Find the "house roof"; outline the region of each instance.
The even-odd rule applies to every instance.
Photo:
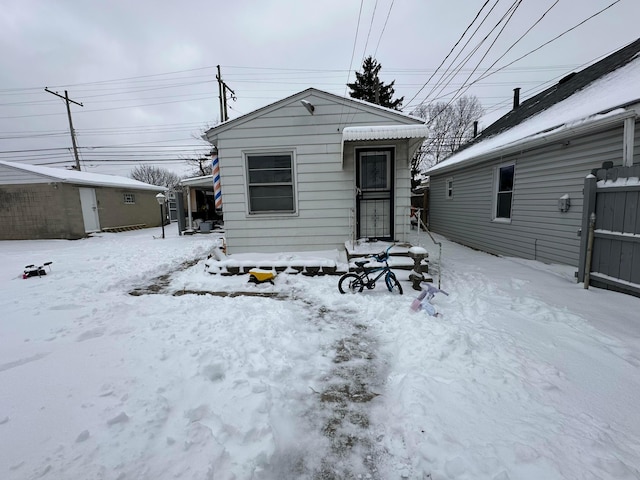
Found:
[[[418,138],[426,138],[429,131],[427,125],[389,125],[365,126],[345,127],[343,130],[343,141],[385,140],[389,139]]]
[[[511,150],[521,150],[553,136],[571,135],[577,128],[586,128],[634,116],[634,112],[626,112],[625,108],[640,103],[640,92],[637,87],[640,82],[640,38],[614,53],[582,70],[571,74],[562,79],[555,85],[525,101],[517,108],[508,113],[488,127],[475,139],[442,162],[428,170],[428,174],[450,170],[464,163],[481,160],[486,157],[509,154]]]
[[[60,168],[54,168],[4,161],[0,161],[0,165],[15,169],[33,173],[37,175],[49,178],[58,182],[82,185],[123,188],[142,190],[151,190],[160,192],[166,190],[166,187],[152,185],[125,177],[92,173],[73,170],[68,170]]]
[[[295,94],[260,108],[241,116],[219,124],[206,131],[203,138],[213,143],[216,136],[221,133],[229,129],[242,124],[297,100],[301,100],[312,95],[321,96],[348,107],[362,109],[382,113],[392,119],[397,119],[406,123],[420,124],[424,124],[424,119],[403,113],[399,111],[384,107],[361,100],[339,96],[325,91],[314,88],[309,88]],[[345,115],[350,111],[345,111]]]

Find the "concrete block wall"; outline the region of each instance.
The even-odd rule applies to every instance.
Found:
[[[5,240],[40,239],[50,238],[73,239],[81,238],[85,235],[79,196],[77,188],[59,183],[39,183],[35,184],[0,185],[0,239]]]

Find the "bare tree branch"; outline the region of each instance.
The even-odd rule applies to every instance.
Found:
[[[152,185],[163,186],[169,189],[175,189],[178,185],[180,181],[180,177],[176,174],[166,169],[144,164],[134,167],[130,174],[130,177],[136,180],[147,183]]]
[[[452,104],[442,102],[426,105],[421,105],[413,111],[412,115],[424,118],[429,128],[429,136],[411,161],[412,184],[415,188],[416,178],[420,171],[441,162],[458,150],[461,146],[473,138],[473,124],[484,114],[484,110],[476,96],[463,96]]]

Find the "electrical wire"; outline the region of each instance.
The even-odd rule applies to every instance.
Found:
[[[387,25],[392,9],[394,5],[395,0],[392,0],[382,29],[373,55],[373,58],[376,58],[378,49],[383,35]]]
[[[362,60],[364,61],[366,54],[368,44],[373,25],[378,2],[378,0],[376,0],[374,6],[368,31],[363,51]]]
[[[466,28],[463,33],[459,38],[440,64],[434,71],[433,73],[420,89],[418,91],[407,103],[411,103],[422,91],[436,74],[446,61],[453,52],[460,42],[464,37],[469,29],[470,29],[482,12],[490,0],[486,0],[470,24]]]
[[[480,77],[475,81],[470,84],[471,85],[488,77],[517,62],[548,45],[553,42],[560,38],[566,34],[574,30],[582,25],[615,5],[622,0],[616,0],[611,4],[590,16],[579,23],[570,28],[534,49],[519,57],[505,65],[499,68],[492,72]]]
[[[482,39],[451,72],[441,78],[441,80],[448,78],[449,80],[443,85],[439,82],[431,91],[422,103],[424,103],[432,92],[439,87],[440,89],[436,95],[440,95],[444,89],[448,86],[456,75],[460,72],[460,68],[467,64],[474,55],[497,28],[504,22],[505,22],[502,28],[485,54],[484,58],[494,44],[500,34],[504,29],[518,7],[521,4],[522,0],[515,0],[499,20]],[[465,86],[465,82],[462,83],[461,89]],[[474,36],[477,31],[479,29],[475,29]],[[493,9],[492,7],[489,13],[490,14]],[[496,3],[494,7],[498,4]]]
[[[463,88],[471,78],[477,70],[482,62],[486,57],[493,47],[500,36],[503,32],[506,27],[521,4],[523,0],[516,0],[512,6],[512,10],[509,14],[508,18],[506,18],[502,27],[487,50],[482,57],[478,62],[472,71],[468,76],[463,82]],[[460,88],[457,93],[453,96],[449,102],[450,105],[461,93],[462,91]],[[443,87],[443,89],[446,88],[448,84]]]

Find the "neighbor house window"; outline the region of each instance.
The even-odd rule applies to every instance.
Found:
[[[453,177],[452,179],[451,177],[446,179],[446,198],[448,199],[452,199],[453,197]]]
[[[124,193],[124,204],[135,204],[135,194],[131,193]]]
[[[511,164],[498,167],[497,172],[496,204],[495,213],[495,219],[511,220],[512,201],[514,182],[515,165]]]
[[[277,153],[252,153],[246,155],[248,187],[249,207],[249,213],[295,213],[293,173],[293,152],[279,152]]]

